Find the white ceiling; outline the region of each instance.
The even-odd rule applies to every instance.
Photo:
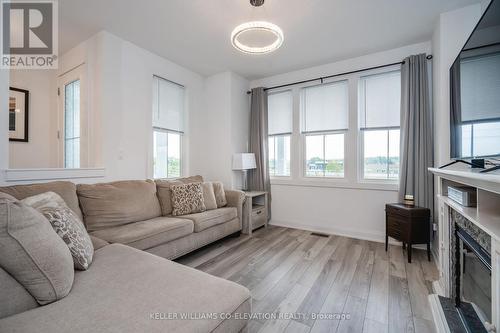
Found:
[[[429,40],[439,13],[475,3],[479,0],[266,0],[264,6],[259,8],[251,7],[248,0],[152,0],[143,1],[132,0],[60,0],[59,4],[60,18],[60,48],[63,53],[102,29],[106,30],[122,38],[203,75],[209,75],[228,70],[233,71],[249,79],[254,79],[344,59]],[[284,32],[285,42],[279,50],[271,54],[258,56],[243,54],[232,48],[230,41],[231,30],[237,25],[250,20],[265,20],[279,25]]]

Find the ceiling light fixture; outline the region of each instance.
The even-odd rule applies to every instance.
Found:
[[[284,38],[283,32],[280,27],[272,23],[263,21],[251,21],[239,25],[231,32],[231,40],[233,47],[242,52],[249,54],[264,54],[272,52],[278,49],[283,44]],[[257,46],[246,44],[241,38],[244,34],[251,33],[256,33],[264,32],[271,33],[274,37],[274,41],[266,45]],[[264,0],[250,0],[251,5],[255,7],[263,6]]]

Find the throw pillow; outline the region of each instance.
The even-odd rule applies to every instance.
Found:
[[[219,208],[223,207],[227,205],[227,202],[224,189],[223,184],[222,182],[213,182],[214,193],[216,198],[217,206]]]
[[[13,277],[42,305],[56,301],[64,297],[70,292],[74,278],[73,260],[70,251],[64,242],[54,231],[45,217],[33,208],[19,201],[2,197],[0,201],[0,247],[1,251],[0,260],[0,266]]]
[[[199,175],[187,177],[174,179],[159,179],[155,180],[157,188],[157,196],[161,206],[162,216],[167,216],[172,214],[172,205],[171,192],[170,188],[172,185],[176,185],[192,183],[203,183],[203,177]]]
[[[213,186],[211,182],[204,182],[206,183],[202,183],[203,195],[204,202],[207,210],[212,210],[217,208],[217,204]]]
[[[206,210],[206,208],[203,199],[203,192],[201,183],[189,183],[191,184],[173,185],[171,186],[172,196],[172,204],[173,208],[172,215],[176,216],[189,214],[202,212]]]
[[[87,270],[92,261],[94,250],[92,242],[83,224],[74,212],[70,209],[59,195],[53,192],[48,192],[37,195],[21,200],[24,203],[34,208],[45,216],[52,226],[55,232],[61,237],[68,247],[72,255],[75,269],[80,270]]]

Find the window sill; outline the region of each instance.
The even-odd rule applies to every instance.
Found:
[[[296,180],[290,179],[283,179],[271,178],[271,185],[287,186],[302,187],[311,187],[334,188],[352,189],[369,190],[385,191],[398,192],[398,183],[365,182],[367,181],[359,182],[352,182],[344,178],[335,178],[317,179],[313,179],[305,178]]]
[[[67,179],[96,178],[100,178],[105,177],[105,168],[86,168],[74,169],[52,168],[43,168],[41,169],[8,169],[4,171],[5,175],[5,182],[13,182],[36,181],[46,181]]]

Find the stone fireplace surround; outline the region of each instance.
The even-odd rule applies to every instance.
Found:
[[[439,270],[439,279],[433,283],[434,294],[428,296],[435,324],[436,332],[461,332],[447,325],[445,312],[454,309],[455,283],[455,223],[463,229],[486,250],[491,253],[491,311],[492,317],[491,323],[485,323],[486,332],[500,332],[500,174],[480,174],[469,169],[455,170],[448,170],[431,168],[428,170],[436,176],[435,180],[437,184],[436,202],[438,222],[437,238],[433,254]],[[449,198],[447,189],[449,185],[458,186],[470,186],[477,189],[477,207],[463,207]]]
[[[449,257],[450,261],[449,284],[450,284],[449,288],[450,292],[449,298],[454,300],[456,296],[456,248],[456,243],[455,230],[457,225],[464,230],[490,254],[491,254],[491,236],[490,236],[465,217],[453,209],[450,209],[450,253]]]

